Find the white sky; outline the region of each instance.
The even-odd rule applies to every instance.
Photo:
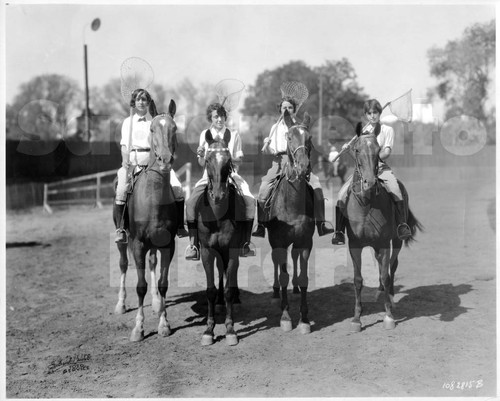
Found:
[[[106,84],[110,78],[119,78],[121,62],[130,57],[142,57],[151,64],[155,72],[155,83],[173,83],[187,77],[196,82],[217,82],[225,78],[238,78],[247,85],[253,85],[258,74],[267,69],[273,69],[293,60],[302,60],[312,67],[322,65],[327,59],[338,60],[345,57],[351,62],[366,93],[384,103],[413,88],[413,101],[417,102],[436,81],[430,77],[427,50],[433,46],[443,47],[449,40],[460,38],[465,28],[476,22],[486,22],[496,17],[495,3],[450,3],[439,5],[408,5],[401,3],[343,5],[335,2],[312,5],[284,3],[271,5],[203,4],[182,5],[164,4],[133,5],[124,3],[102,5],[92,4],[2,4],[6,15],[5,40],[6,85],[5,102],[12,101],[21,84],[40,74],[47,73],[63,74],[75,79],[84,88],[83,45],[85,36],[88,49],[90,86]],[[102,20],[98,31],[91,31],[89,24],[96,16]]]

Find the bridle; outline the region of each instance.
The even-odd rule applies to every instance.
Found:
[[[170,147],[170,143],[167,144],[171,155],[170,156],[169,160],[165,160],[160,154],[159,155],[157,149],[154,139],[151,142],[151,151],[154,156],[154,160],[150,160],[149,164],[147,169],[150,169],[154,171],[160,172],[152,168],[156,161],[167,165],[172,163],[173,153]],[[151,123],[150,130],[152,136],[154,133],[154,129],[153,129],[155,121],[160,118],[165,118],[169,116],[173,123],[173,119],[168,113],[162,113],[154,117]],[[165,140],[169,141],[170,138],[166,138],[162,134],[160,138],[161,142],[161,146],[163,149],[164,142]],[[170,167],[168,170],[170,171]]]
[[[352,185],[352,190],[354,194],[358,195],[364,193],[363,186],[363,182],[364,180],[361,167],[361,164],[359,160],[358,155],[360,153],[359,149],[355,148],[355,144],[356,145],[361,137],[358,137],[352,145],[354,152],[354,157],[355,165],[353,177],[353,185],[354,183],[354,178],[357,174],[360,187],[360,191],[358,192],[355,191],[355,187],[356,186]],[[379,159],[377,155],[377,162],[375,163],[375,167],[374,174],[376,178],[378,175],[379,164],[378,161]],[[377,179],[376,184],[376,188],[377,194],[379,189],[379,184]]]
[[[208,172],[208,168],[207,170],[207,175],[208,179],[207,192],[209,196],[212,200],[215,200],[215,196],[213,190],[213,177]],[[228,147],[218,148],[211,148],[209,147],[206,151],[206,153],[225,152],[229,152],[229,148]],[[229,158],[228,163],[227,161],[229,171],[228,172],[228,179],[231,179],[230,174],[233,169],[231,158]],[[229,190],[229,186],[230,185],[225,185],[222,198],[226,198]],[[227,180],[226,183],[227,184]]]
[[[295,156],[298,150],[304,148],[307,154],[309,150],[306,145],[300,145],[294,149],[290,149],[289,143],[287,140],[287,149],[289,156],[289,163],[292,162],[291,167],[292,173],[296,173],[292,175],[288,175],[288,168],[285,172],[286,177],[287,181],[293,183],[299,179],[299,173],[297,172],[298,166],[297,161]],[[295,128],[299,129],[301,128],[308,132],[308,126],[301,124],[295,124],[289,128],[289,131]]]

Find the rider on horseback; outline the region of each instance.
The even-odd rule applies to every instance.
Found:
[[[113,211],[114,219],[116,226],[116,243],[127,243],[128,241],[123,219],[128,194],[131,188],[131,177],[139,172],[148,165],[151,145],[150,128],[153,119],[158,113],[154,102],[149,93],[143,89],[136,89],[131,96],[130,107],[134,109],[135,113],[131,116],[127,117],[123,122],[121,132],[121,141],[122,167],[118,170],[117,175],[118,180]],[[182,186],[173,169],[170,169],[170,180],[177,208],[179,219],[177,234],[180,238],[189,235],[184,227],[184,195]],[[132,130],[129,149],[130,124],[132,124]]]
[[[374,133],[377,135],[377,141],[380,146],[379,159],[378,177],[385,189],[391,194],[396,206],[397,235],[402,240],[408,239],[412,234],[407,222],[407,209],[396,177],[391,169],[386,162],[390,155],[393,147],[394,139],[394,131],[392,127],[384,124],[380,124],[380,115],[382,111],[382,106],[375,98],[364,102],[364,113],[369,122],[363,128],[359,135]],[[341,245],[345,244],[345,239],[344,232],[346,224],[346,218],[342,212],[345,207],[348,189],[352,181],[353,177],[351,176],[342,187],[339,192],[336,210],[336,229],[332,238],[332,244],[337,245]],[[345,144],[342,149],[343,150],[347,148],[349,144]]]
[[[265,206],[270,195],[276,178],[282,173],[284,167],[288,160],[286,135],[288,128],[282,118],[280,121],[272,126],[270,135],[264,142],[269,143],[268,152],[272,153],[274,157],[271,167],[262,179],[257,202],[258,210],[258,225],[257,230],[251,234],[258,237],[265,237],[265,225],[266,220],[265,213]],[[322,236],[333,232],[334,230],[326,226],[324,197],[319,178],[311,172],[309,182],[314,191],[314,210],[318,234]],[[285,97],[277,107],[283,116],[287,109],[295,123],[296,101],[290,97]]]
[[[251,242],[251,235],[255,212],[255,199],[247,183],[237,172],[238,165],[241,161],[243,155],[241,138],[239,134],[228,129],[225,124],[227,119],[227,112],[223,105],[219,103],[213,103],[208,106],[206,113],[207,120],[211,123],[211,127],[207,130],[203,130],[200,136],[199,146],[197,150],[198,160],[199,165],[204,168],[204,173],[201,179],[197,182],[193,191],[187,203],[186,216],[190,240],[190,245],[186,248],[185,257],[188,260],[200,260],[199,243],[196,216],[196,206],[200,198],[203,194],[208,184],[208,178],[207,171],[205,167],[205,155],[209,145],[206,141],[206,132],[210,131],[214,140],[223,139],[225,135],[230,137],[228,145],[232,160],[234,169],[231,173],[231,178],[238,190],[242,195],[245,205],[244,235],[245,241],[242,245],[241,256],[254,256],[254,251],[250,248]]]

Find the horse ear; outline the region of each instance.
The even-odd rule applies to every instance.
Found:
[[[174,100],[172,98],[171,100],[168,109],[168,111],[169,115],[173,118],[175,116],[176,110],[176,104]]]
[[[231,137],[231,133],[229,129],[226,128],[223,138],[223,140],[225,144],[226,147],[228,147]]]
[[[304,114],[303,122],[301,123],[309,128],[310,121],[311,119],[310,115],[306,112]]]
[[[379,123],[377,123],[375,127],[374,133],[376,137],[377,136],[378,136],[381,130],[381,124]]]
[[[213,143],[214,141],[213,136],[210,129],[206,129],[208,130],[205,133],[205,139],[206,141],[209,145]]]
[[[358,137],[362,134],[361,133],[363,126],[362,122],[358,122],[356,126],[355,132]]]
[[[293,120],[291,117],[289,112],[287,111],[289,110],[285,110],[284,117],[284,121],[287,127],[289,128],[293,126],[294,125]]]

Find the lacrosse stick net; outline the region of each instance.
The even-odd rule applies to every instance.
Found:
[[[308,89],[303,83],[295,81],[287,81],[282,83],[280,87],[282,98],[291,97],[297,104],[297,106],[296,113],[307,99],[309,95]]]
[[[147,89],[152,84],[154,77],[154,73],[150,64],[142,58],[136,57],[130,57],[123,62],[121,66],[121,93],[124,100],[128,103],[134,90],[141,88],[142,89]]]
[[[409,123],[412,121],[412,101],[411,96],[412,88],[409,91],[392,101],[387,103],[384,108],[388,106],[392,114],[398,118],[398,120]]]
[[[218,97],[219,101],[224,107],[228,113],[234,110],[238,107],[241,95],[245,87],[244,83],[236,79],[226,79],[221,81],[216,85],[215,90]]]

